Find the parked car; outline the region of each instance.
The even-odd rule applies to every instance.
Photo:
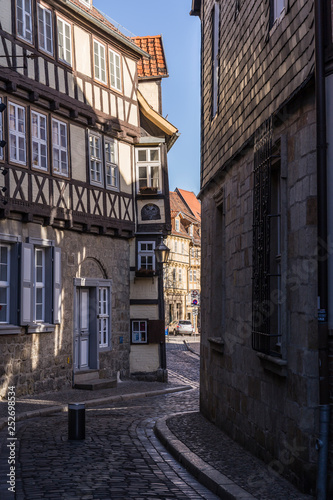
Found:
[[[192,326],[191,321],[187,320],[175,320],[169,324],[169,334],[179,335],[186,334],[192,335],[194,331],[193,324]]]

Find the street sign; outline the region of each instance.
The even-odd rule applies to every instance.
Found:
[[[194,297],[196,297],[198,294],[198,290],[192,290],[191,292],[191,296]]]
[[[198,301],[199,300],[196,299],[192,300],[192,304],[193,306],[197,306],[198,305]]]

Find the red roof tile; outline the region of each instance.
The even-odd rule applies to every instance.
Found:
[[[201,204],[194,193],[192,192],[181,189],[176,188],[176,192],[178,192],[183,200],[186,204],[195,217],[200,221],[201,221]]]
[[[134,37],[133,40],[141,49],[145,51],[150,55],[150,59],[142,58],[138,63],[138,74],[139,78],[164,77],[168,76],[166,61],[163,46],[162,38],[161,34],[156,36]]]

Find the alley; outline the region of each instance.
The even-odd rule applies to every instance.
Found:
[[[36,419],[26,420],[18,426],[18,468],[16,480],[16,500],[35,500],[44,498],[53,499],[173,499],[212,499],[217,497],[204,488],[169,455],[154,435],[153,428],[156,419],[165,415],[185,411],[196,411],[198,407],[198,391],[199,357],[187,350],[183,342],[167,344],[167,355],[171,378],[177,380],[178,384],[191,384],[194,388],[188,391],[171,394],[124,401],[114,404],[110,404],[86,410],[86,439],[82,441],[67,441],[67,413],[59,413]]]

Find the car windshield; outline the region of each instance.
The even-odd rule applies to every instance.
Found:
[[[179,321],[179,324],[184,325],[189,325],[192,323],[189,321]]]

